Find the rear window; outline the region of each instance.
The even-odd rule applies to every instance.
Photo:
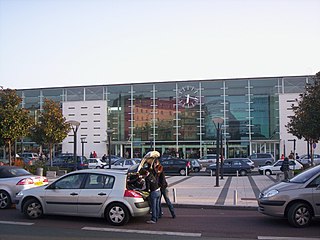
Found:
[[[24,169],[20,168],[5,168],[7,169],[2,169],[2,171],[0,173],[0,178],[4,178],[15,177],[22,176],[31,175],[31,173]]]

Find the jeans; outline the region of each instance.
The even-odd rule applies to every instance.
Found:
[[[159,212],[160,216],[159,214],[160,218],[162,213],[161,202],[161,197],[163,196],[166,203],[169,209],[172,216],[173,218],[175,215],[175,213],[174,208],[169,198],[168,193],[169,192],[167,188],[163,189],[161,189],[161,194],[159,204],[159,210],[160,210]]]
[[[158,219],[159,214],[160,216],[160,208],[159,210],[160,204],[159,205],[161,194],[160,190],[155,190],[157,191],[152,191],[150,194],[150,201],[152,214],[151,216],[151,220],[156,222]]]

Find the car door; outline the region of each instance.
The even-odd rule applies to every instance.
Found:
[[[309,183],[306,189],[310,189],[312,192],[313,207],[315,212],[315,215],[320,216],[320,174],[318,174],[318,176],[313,179],[310,184]]]
[[[112,191],[115,181],[115,177],[107,174],[100,174],[90,173],[86,179],[82,189],[79,195],[78,202],[78,214],[82,216],[96,216],[94,217],[100,216],[101,211],[104,211],[103,207],[109,196]]]
[[[274,174],[281,173],[282,171],[280,169],[282,165],[283,161],[278,161],[272,166],[271,170],[273,175]]]
[[[78,173],[76,174],[68,175],[65,177],[58,180],[52,184],[47,187],[46,190],[44,202],[46,211],[49,215],[51,213],[58,214],[71,214],[73,215],[77,214],[78,204],[78,198],[81,191],[81,185],[86,175]]]
[[[226,160],[225,160],[223,162],[223,173],[231,173],[233,172],[232,167],[232,161]]]

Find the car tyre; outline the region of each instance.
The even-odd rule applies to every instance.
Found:
[[[184,169],[180,169],[179,172],[180,175],[182,176],[186,175],[186,170]]]
[[[309,225],[312,219],[312,213],[310,208],[307,204],[303,203],[294,203],[290,208],[288,212],[288,220],[291,225],[295,227],[300,228],[305,227]]]
[[[246,176],[247,175],[247,171],[242,169],[241,171],[240,169],[239,175],[242,176]]]
[[[11,197],[10,197],[9,193],[3,190],[1,190],[0,193],[0,209],[6,209],[10,207],[11,207],[12,203]]]
[[[265,170],[265,175],[271,175],[272,174],[271,170]]]
[[[23,212],[26,217],[30,219],[34,219],[41,218],[43,215],[43,209],[41,204],[37,199],[33,198],[26,201],[23,205]]]
[[[273,163],[269,161],[268,162],[267,160],[266,165],[271,165]]]
[[[110,224],[114,226],[120,226],[124,225],[129,221],[130,215],[128,208],[123,204],[121,203],[111,203],[106,209],[105,213],[105,217]]]
[[[200,170],[200,168],[196,167],[195,169],[194,167],[194,172],[199,172]]]

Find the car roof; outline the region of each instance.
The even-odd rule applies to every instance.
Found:
[[[84,170],[79,170],[71,172],[68,174],[77,173],[90,173],[105,174],[122,175],[126,175],[127,173],[127,171],[125,170],[120,170],[104,169],[82,169]]]

